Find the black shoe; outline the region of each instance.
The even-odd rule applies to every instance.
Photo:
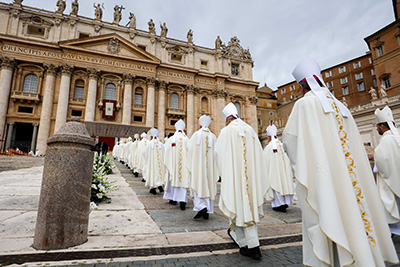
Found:
[[[204,208],[198,212],[194,217],[194,219],[199,219],[204,216],[205,213],[207,213],[207,208]]]
[[[203,218],[206,220],[210,219],[209,218],[209,213],[205,212],[203,215]]]
[[[245,247],[240,248],[240,251],[239,251],[241,255],[252,258],[252,259],[259,260],[262,256],[261,252],[259,248],[259,246],[252,248],[249,249],[246,245]]]
[[[180,208],[183,212],[186,208],[186,202],[180,202]]]
[[[164,190],[162,186],[160,186],[158,187],[158,188],[161,194],[162,192],[163,194]]]
[[[156,189],[157,188],[152,188],[152,190],[151,188],[149,192],[152,194],[156,195],[157,194]]]
[[[143,177],[141,181],[143,182],[147,182],[146,181]]]
[[[286,213],[286,207],[285,209],[284,205],[281,206],[272,208],[275,212],[276,211]]]
[[[239,244],[234,240],[230,233],[231,233],[231,229],[229,228],[228,227],[227,233],[228,235],[232,240],[237,247],[240,248]]]
[[[134,175],[136,177],[140,176],[139,175],[139,173],[135,172]]]
[[[177,203],[176,201],[171,200],[170,199],[169,204],[174,205],[178,204]]]

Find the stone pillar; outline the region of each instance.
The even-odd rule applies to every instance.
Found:
[[[190,138],[194,132],[194,96],[196,89],[194,86],[190,85],[188,86],[186,86],[187,96],[187,134]]]
[[[6,117],[8,106],[9,97],[11,88],[12,77],[13,71],[15,65],[15,61],[7,57],[1,57],[1,62],[0,85],[0,139],[4,138],[5,132],[4,134],[5,129]]]
[[[38,128],[39,124],[38,123],[34,123],[33,126],[34,127],[33,132],[31,144],[31,152],[32,150],[35,154],[36,147],[37,137],[38,132]]]
[[[86,100],[85,117],[84,121],[94,121],[95,117],[96,104],[97,86],[97,82],[99,74],[99,71],[95,69],[88,69],[89,79],[88,87],[88,91]]]
[[[125,124],[129,125],[131,124],[132,108],[132,92],[133,76],[130,74],[124,74],[123,77],[125,85],[124,90],[123,105],[122,124]]]
[[[225,99],[227,95],[227,93],[223,90],[219,89],[215,89],[213,92],[214,96],[217,100],[217,112],[216,114],[217,118],[216,123],[217,121],[217,125],[216,129],[218,134],[225,125],[225,120],[223,116],[222,111],[225,106],[226,102]]]
[[[155,99],[155,86],[156,82],[155,78],[148,78],[147,81],[147,96],[146,115],[146,126],[150,127],[154,127]]]
[[[250,96],[246,102],[246,115],[248,122],[248,124],[252,126],[255,132],[258,134],[258,125],[257,114],[257,110],[256,106],[258,99],[256,96]]]
[[[12,122],[8,123],[8,129],[6,141],[4,149],[5,150],[9,147],[10,147],[11,142],[12,138],[14,123],[15,122]]]
[[[164,141],[165,135],[165,117],[166,109],[165,100],[167,83],[163,81],[161,81],[159,86],[158,105],[158,127],[159,135]]]
[[[40,199],[36,223],[33,247],[41,250],[62,249],[82,244],[87,241],[91,189],[93,165],[93,153],[91,149],[94,145],[94,141],[89,135],[84,125],[79,123],[79,119],[73,118],[71,121],[63,125],[56,134],[52,135],[47,142],[48,146],[43,172]]]
[[[62,75],[60,85],[59,95],[57,109],[56,119],[54,133],[56,133],[61,127],[61,126],[65,124],[67,118],[69,99],[70,88],[71,76],[73,69],[74,68],[68,65],[64,65],[63,67],[62,65]]]
[[[51,64],[47,64],[49,65],[45,65],[46,69],[46,79],[42,104],[41,111],[40,122],[40,126],[38,131],[37,146],[41,155],[43,155],[46,153],[47,145],[47,140],[50,134],[51,119],[53,106],[54,91],[55,77],[57,69],[55,65]]]

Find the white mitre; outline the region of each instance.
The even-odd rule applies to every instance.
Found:
[[[176,131],[182,131],[183,133],[183,129],[184,131],[186,125],[185,124],[183,120],[181,119],[177,122],[176,122],[174,126],[175,126]]]
[[[130,137],[128,137],[128,142],[132,141],[132,138]]]
[[[147,135],[148,134],[144,132],[141,134],[141,138],[145,138]]]
[[[228,117],[232,116],[236,118],[240,117],[238,116],[238,112],[236,107],[231,101],[230,103],[226,105],[222,112],[225,119],[225,121]]]
[[[266,130],[267,131],[267,135],[271,137],[272,146],[273,150],[276,150],[277,148],[276,136],[277,134],[277,127],[273,124],[271,125],[269,125]]]
[[[211,119],[210,117],[206,115],[202,115],[199,119],[199,124],[203,127],[208,127],[211,123]]]
[[[158,137],[159,132],[156,128],[152,128],[150,131],[150,135],[153,137]]]
[[[377,124],[387,122],[389,126],[390,129],[394,135],[396,139],[400,146],[400,135],[398,129],[395,127],[394,122],[393,114],[391,110],[388,106],[386,106],[381,110],[380,111],[378,107],[375,111],[376,122]]]
[[[134,136],[135,139],[139,139],[139,134],[136,133]]]
[[[314,77],[315,75],[323,85],[325,88],[326,86],[321,76],[321,69],[318,63],[314,60],[308,57],[307,57],[300,61],[293,71],[292,74],[298,83],[304,80],[306,80],[311,89],[320,101],[323,107],[325,113],[334,112],[333,108],[329,102],[322,88],[318,83]],[[332,95],[332,96],[339,108],[341,112],[344,117],[349,117],[348,113],[343,104],[339,101]]]

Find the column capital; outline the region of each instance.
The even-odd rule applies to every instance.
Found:
[[[226,98],[228,95],[228,93],[223,90],[219,89],[215,89],[212,91],[212,95],[216,98]]]
[[[92,78],[97,79],[100,73],[100,71],[94,68],[88,68],[87,71],[89,78]]]
[[[8,125],[14,125],[16,123],[14,122],[9,122]]]
[[[187,85],[185,88],[185,92],[186,90],[187,94],[191,94],[196,95],[198,92],[199,91],[198,88],[194,87],[196,86],[191,85]]]
[[[146,80],[147,85],[150,86],[150,85],[155,86],[156,82],[156,79],[153,77],[147,77]]]
[[[39,125],[39,123],[34,123],[32,124],[34,127],[38,127]]]
[[[123,76],[122,76],[125,83],[125,84],[129,83],[127,84],[133,84],[135,77],[135,75],[124,73]]]
[[[61,72],[63,74],[71,75],[73,71],[73,69],[74,67],[70,65],[66,64],[60,66]]]
[[[168,82],[162,80],[160,81],[159,82],[159,86],[158,84],[159,90],[166,90],[167,85],[168,87]]]
[[[10,58],[5,56],[1,57],[0,56],[1,64],[1,68],[4,69],[8,69],[12,70],[15,67],[16,63],[15,59],[14,58]]]
[[[259,99],[255,96],[252,96],[248,97],[248,100],[251,104],[256,105],[258,100]]]
[[[46,69],[47,76],[48,75],[53,75],[53,77],[56,73],[58,68],[53,64],[45,63],[43,64]]]

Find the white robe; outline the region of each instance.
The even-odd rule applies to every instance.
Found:
[[[400,147],[395,138],[392,132],[388,129],[383,135],[378,145],[375,149],[374,158],[376,167],[378,168],[377,183],[380,197],[385,208],[385,212],[388,223],[392,224],[400,222],[399,208],[395,199],[400,197]]]
[[[130,168],[135,170],[136,169],[135,162],[135,158],[137,149],[139,142],[139,140],[135,140],[132,144],[130,148],[129,157],[128,159],[129,165]]]
[[[136,168],[140,171],[144,172],[145,168],[145,162],[143,156],[143,154],[149,141],[147,138],[144,138],[139,142],[138,147],[136,153],[136,158],[135,162]],[[146,179],[146,177],[142,177],[145,179]]]
[[[163,185],[164,181],[163,176],[165,171],[164,168],[164,155],[163,144],[157,139],[152,139],[147,145],[143,154],[145,165],[144,169],[147,177],[145,185],[146,187],[153,188]]]
[[[218,171],[214,158],[214,147],[216,140],[215,135],[207,128],[202,128],[193,134],[188,143],[188,163],[187,167],[189,171],[190,179],[190,186],[197,194],[198,198],[208,198],[214,201],[217,190]],[[197,145],[197,136],[201,133],[200,143]]]
[[[123,149],[123,159],[125,163],[128,163],[129,161],[129,155],[131,146],[133,142],[132,141],[128,141],[125,145]]]
[[[273,152],[272,142],[270,142],[265,148],[263,152],[270,181],[271,187],[277,194],[273,194],[272,189],[267,196],[267,200],[272,200],[271,207],[277,207],[283,205],[289,205],[293,203],[294,188],[293,179],[293,174],[289,159],[283,148],[282,144],[279,140],[275,140],[277,148],[277,152]],[[275,199],[277,203],[273,203]]]
[[[221,189],[219,207],[223,214],[228,217],[235,226],[244,227],[252,226],[257,224],[263,216],[263,209],[264,197],[270,188],[268,176],[263,155],[263,151],[261,145],[257,136],[253,137],[253,129],[247,124],[243,124],[245,134],[242,138],[239,134],[238,120],[234,120],[227,126],[222,129],[215,145],[216,159],[219,173],[221,177]]]
[[[365,266],[385,266],[384,261],[394,262],[398,261],[383,210],[363,143],[354,120],[351,115],[347,118],[343,118],[335,106],[335,113],[324,113],[320,102],[311,90],[301,99],[296,102],[286,125],[283,136],[286,151],[294,168],[297,181],[296,191],[302,211],[303,221],[303,264],[310,266],[326,266],[326,264],[334,264],[334,245],[337,249],[337,253],[340,265]],[[333,102],[327,89],[322,88],[328,97],[329,104]]]

